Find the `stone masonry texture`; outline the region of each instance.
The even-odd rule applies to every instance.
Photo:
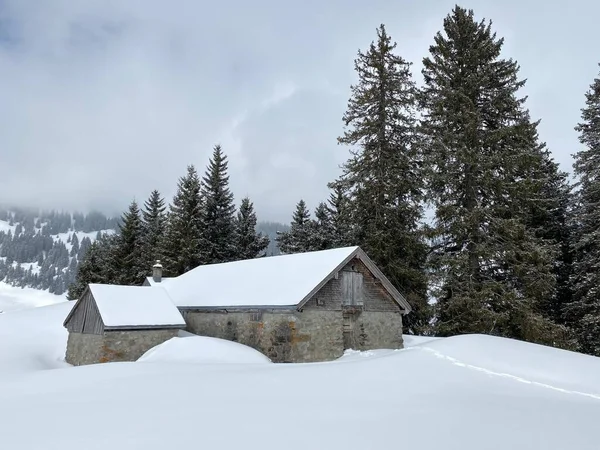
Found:
[[[69,333],[66,354],[66,361],[73,365],[81,365],[119,361],[135,361],[149,349],[166,341],[178,334],[178,329],[107,331],[102,335],[75,333]]]

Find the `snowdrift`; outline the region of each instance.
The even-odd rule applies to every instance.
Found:
[[[139,358],[138,362],[167,363],[224,364],[222,363],[239,364],[253,364],[268,363],[271,361],[266,356],[254,349],[244,345],[221,339],[197,336],[189,337],[174,337],[162,344],[151,349]]]
[[[61,325],[71,305],[63,304],[0,315],[0,447],[15,450],[137,449],[156,450],[168,448],[253,449],[390,449],[405,448],[459,450],[598,449],[597,425],[600,420],[600,359],[529,344],[485,336],[468,336],[431,340],[409,338],[405,350],[350,351],[337,362],[305,364],[204,364],[215,356],[221,362],[249,357],[251,353],[235,344],[188,337],[171,340],[144,355],[145,362],[101,364],[73,368],[61,361],[67,336]]]
[[[561,389],[572,390],[584,389],[600,397],[600,358],[515,340],[483,335],[465,335],[428,342],[422,349],[435,356],[453,364],[492,375],[510,378],[519,382],[552,385],[559,385]]]
[[[76,302],[65,301],[56,305],[33,308],[25,310],[0,314],[0,385],[2,381],[2,376],[9,374],[19,374],[63,367],[71,367],[64,360],[68,334],[61,324]],[[2,424],[0,420],[0,444]]]

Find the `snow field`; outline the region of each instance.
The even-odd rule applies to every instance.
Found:
[[[405,448],[459,450],[598,449],[597,424],[600,419],[600,359],[505,339],[477,335],[438,339],[407,337],[405,350],[348,351],[339,361],[307,364],[271,364],[252,349],[227,341],[190,336],[186,332],[147,352],[138,362],[102,364],[72,368],[63,361],[67,334],[61,324],[74,302],[0,314],[0,445],[11,450],[139,449],[190,448],[231,449],[392,449]]]

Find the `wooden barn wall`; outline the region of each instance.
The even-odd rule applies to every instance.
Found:
[[[100,314],[91,292],[88,290],[72,316],[67,323],[66,326],[69,332],[83,333],[88,334],[103,334],[104,328]]]
[[[90,300],[88,299],[89,293],[88,291],[80,302],[74,306],[76,308],[66,324],[66,328],[67,328],[69,332],[77,332],[81,333],[83,330],[83,326],[85,319],[85,303]]]
[[[104,330],[104,326],[96,303],[93,299],[93,296],[90,295],[90,300],[86,304],[86,315],[83,329],[83,333],[88,334],[103,334]]]

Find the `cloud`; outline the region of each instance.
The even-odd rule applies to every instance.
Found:
[[[385,22],[402,55],[415,63],[413,72],[419,80],[420,61],[454,2],[440,1],[423,4],[401,2],[345,0],[295,2],[228,0],[218,2],[117,0],[0,0],[0,124],[0,201],[55,208],[76,209],[99,208],[107,212],[120,212],[133,197],[143,201],[154,188],[170,198],[187,164],[194,164],[203,172],[214,144],[221,143],[230,160],[231,186],[238,199],[249,194],[263,219],[288,220],[296,202],[303,197],[312,208],[327,197],[326,183],[336,177],[348,150],[337,145],[350,86],[354,81],[353,62],[357,49],[368,47],[380,22]],[[593,14],[580,18],[566,15],[557,7],[543,4],[545,24],[536,23],[537,11],[527,12],[519,2],[511,1],[509,6],[497,6],[490,2],[474,2],[477,15],[494,18],[500,35],[510,36],[510,53],[520,62],[528,82],[533,117],[542,117],[542,135],[567,169],[577,144],[572,128],[577,120],[583,94],[597,70],[593,56],[593,29],[582,26]],[[563,29],[561,46],[550,24],[561,23]],[[548,57],[552,44],[561,57]],[[519,13],[514,20],[504,9]]]
[[[252,155],[232,172],[232,188],[237,192],[255,198],[257,207],[269,217],[279,220],[287,220],[295,203],[302,198],[313,208],[327,196],[326,184],[338,175],[338,168],[347,155],[348,151],[335,145],[345,99],[320,89],[296,89],[290,96],[252,114],[231,131],[242,144],[242,153]]]

